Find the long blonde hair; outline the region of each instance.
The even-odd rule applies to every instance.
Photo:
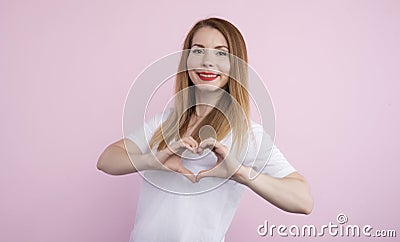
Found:
[[[230,98],[221,98],[218,107],[224,107],[224,111],[214,107],[193,131],[193,138],[200,142],[199,130],[205,125],[209,125],[214,128],[216,135],[216,139],[220,141],[229,134],[232,129],[233,142],[236,142],[237,148],[241,146],[248,131],[249,121],[249,101],[247,67],[247,51],[244,39],[240,32],[234,25],[227,21],[219,18],[209,18],[197,22],[188,33],[184,41],[183,50],[187,50],[191,48],[193,36],[200,28],[207,27],[211,27],[220,31],[227,41],[229,52],[235,58],[230,58],[230,68],[229,79],[224,89],[229,94]],[[195,113],[195,98],[193,88],[188,88],[194,85],[189,76],[187,70],[188,51],[182,53],[178,70],[185,70],[177,72],[175,86],[175,94],[180,93],[174,100],[174,108],[171,114],[155,132],[150,141],[150,148],[157,146],[157,150],[161,150],[165,148],[169,142],[174,140],[185,134],[188,129],[190,119]],[[185,92],[181,90],[189,90]]]

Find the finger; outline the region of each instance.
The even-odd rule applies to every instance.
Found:
[[[209,148],[211,149],[215,146],[216,140],[213,138],[209,138],[204,140],[200,143],[199,147],[203,149]]]
[[[193,144],[194,149],[195,153],[198,153],[198,149],[199,145],[197,141],[191,136],[190,136],[186,138],[188,138],[188,139],[191,143],[192,144]]]
[[[182,143],[184,144],[184,148],[185,148],[189,150],[193,153],[196,153],[197,149],[198,148],[195,148],[186,143]]]
[[[182,140],[181,140],[177,142],[176,142],[171,145],[170,149],[173,153],[174,154],[179,156],[183,153],[185,149],[187,149],[193,152],[194,152],[194,148],[189,144]]]
[[[211,138],[207,140],[205,140],[205,143],[200,147],[206,147],[208,148],[217,155],[219,155],[223,157],[224,160],[228,154],[229,151],[227,147],[218,141],[212,138]]]
[[[180,173],[190,180],[191,182],[195,183],[196,181],[196,175],[191,171],[182,165],[182,166],[179,167],[179,171],[178,172]]]
[[[198,145],[196,141],[193,138],[185,137],[181,139],[181,147],[184,148],[189,149],[191,152],[196,153],[197,153],[197,149]]]
[[[198,173],[196,177],[196,182],[201,181],[199,180],[205,177],[211,177],[215,176],[214,173],[214,171],[212,171],[216,169],[213,169],[214,167],[208,170],[203,170]]]
[[[197,142],[193,137],[190,136],[182,138],[182,140],[183,142],[188,144],[192,147],[198,147],[198,143]]]
[[[191,136],[186,137],[189,139],[187,140],[190,140],[194,145],[194,147],[198,147],[198,142]]]
[[[204,150],[202,147],[198,147],[197,149],[197,153],[201,155],[203,154]]]

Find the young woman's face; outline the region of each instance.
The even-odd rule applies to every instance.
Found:
[[[190,78],[195,85],[204,84],[208,84],[211,86],[202,86],[202,88],[216,89],[225,87],[229,79],[230,62],[229,59],[229,51],[227,42],[224,36],[217,29],[210,27],[202,27],[193,35],[192,44],[187,62],[188,72]]]

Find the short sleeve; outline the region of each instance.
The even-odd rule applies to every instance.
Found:
[[[244,165],[252,167],[256,172],[260,172],[277,178],[281,178],[286,176],[293,172],[297,171],[289,162],[286,158],[274,143],[270,135],[264,131],[263,127],[259,124],[252,122],[252,128],[253,134],[251,134],[252,138],[250,138],[249,146],[247,154]]]
[[[149,143],[151,139],[155,132],[162,123],[163,122],[164,122],[171,112],[170,108],[163,113],[164,112],[162,112],[155,115],[151,118],[143,122],[143,125],[127,135],[124,137],[135,143],[140,149],[143,155],[144,154],[150,152],[150,150]]]
[[[296,170],[288,161],[282,153],[278,148],[278,147],[274,145],[272,151],[271,157],[270,158],[267,162],[266,166],[263,168],[262,173],[264,173],[277,178],[281,178],[286,176],[296,171]]]

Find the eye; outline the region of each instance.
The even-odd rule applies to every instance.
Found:
[[[196,48],[197,49],[193,49],[190,51],[194,54],[203,54],[204,53],[204,49]]]
[[[217,51],[216,54],[218,56],[226,56],[229,54],[225,51]]]

